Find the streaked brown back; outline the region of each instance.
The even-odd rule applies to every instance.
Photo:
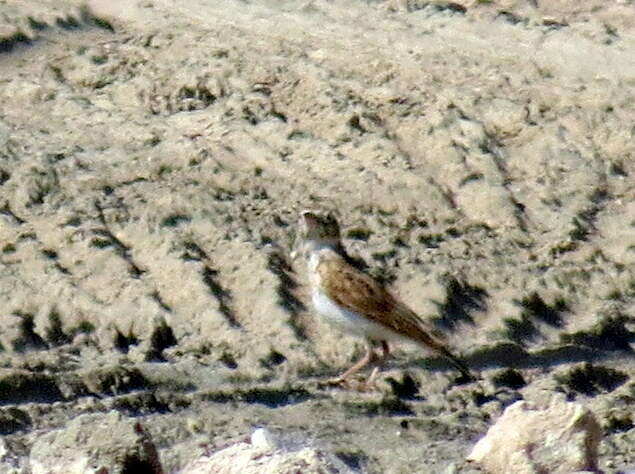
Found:
[[[443,343],[431,334],[431,330],[425,327],[425,322],[418,317],[415,313],[397,299],[370,276],[356,269],[346,262],[339,255],[321,259],[317,267],[324,293],[341,306],[349,310],[363,314],[373,321],[390,329],[396,333],[425,345],[435,350],[443,349]]]

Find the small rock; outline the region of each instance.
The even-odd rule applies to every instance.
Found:
[[[8,451],[6,443],[4,439],[2,438],[0,438],[0,460],[1,460],[7,455]]]
[[[559,398],[554,398],[547,409],[536,408],[526,401],[519,401],[508,407],[498,421],[474,447],[467,459],[479,463],[491,473],[543,473],[562,474],[580,471],[597,471],[598,446],[601,436],[600,426],[592,412],[580,404],[567,402]]]
[[[115,411],[105,414],[88,414],[77,417],[64,428],[50,432],[37,439],[32,448],[29,461],[30,473],[35,474],[72,474],[97,473],[120,474],[131,471],[161,474],[162,470],[156,448],[151,439],[138,422],[124,417]]]
[[[260,449],[270,451],[274,450],[278,448],[278,443],[277,441],[271,432],[263,428],[259,428],[254,431],[251,437],[251,444],[253,448]]]
[[[189,463],[180,473],[185,474],[280,474],[294,472],[301,472],[305,474],[329,472],[335,474],[350,474],[354,472],[341,461],[332,454],[313,447],[300,447],[292,449],[285,449],[277,439],[268,431],[264,429],[258,429],[252,434],[250,442],[239,442],[212,454],[202,456]]]

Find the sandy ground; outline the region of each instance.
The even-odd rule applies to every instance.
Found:
[[[480,472],[462,460],[507,405],[520,398],[543,404],[558,392],[593,409],[603,428],[600,465],[606,473],[634,468],[635,314],[635,5],[628,1],[456,2],[328,0],[220,0],[112,2],[2,1],[0,7],[0,431],[13,454],[26,457],[37,437],[81,414],[115,410],[141,421],[159,447],[162,462],[170,473],[202,452],[264,426],[292,441],[324,446],[361,473]],[[303,262],[290,260],[298,212],[305,207],[337,209],[349,251],[423,316],[432,319],[484,380],[461,384],[446,364],[414,347],[400,346],[373,393],[320,388],[317,382],[341,371],[363,352],[363,344],[325,325],[309,310]]]

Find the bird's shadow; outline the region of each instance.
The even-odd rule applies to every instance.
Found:
[[[595,362],[609,360],[619,360],[627,358],[635,359],[635,353],[631,350],[600,350],[592,347],[567,344],[530,351],[513,342],[503,342],[479,349],[469,354],[464,354],[461,358],[471,370],[482,370],[498,368],[514,368],[518,369],[539,368],[548,368],[565,364],[584,362]],[[426,357],[393,362],[395,368],[405,368],[417,365],[431,371],[440,371],[453,370],[453,366],[442,357]]]

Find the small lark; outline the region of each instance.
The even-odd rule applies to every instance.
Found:
[[[310,283],[312,291],[312,301],[316,311],[330,322],[351,334],[364,337],[367,343],[366,355],[332,382],[343,383],[347,379],[370,363],[381,363],[390,353],[388,341],[401,340],[409,340],[431,349],[446,358],[466,377],[473,378],[465,364],[452,354],[417,315],[388,291],[377,281],[348,263],[346,254],[340,239],[340,230],[336,219],[331,215],[308,211],[303,211],[300,220],[300,235],[303,240],[303,250],[308,254]],[[382,355],[378,358],[373,349],[377,344],[381,345]],[[376,366],[367,382],[371,383],[379,370]]]

